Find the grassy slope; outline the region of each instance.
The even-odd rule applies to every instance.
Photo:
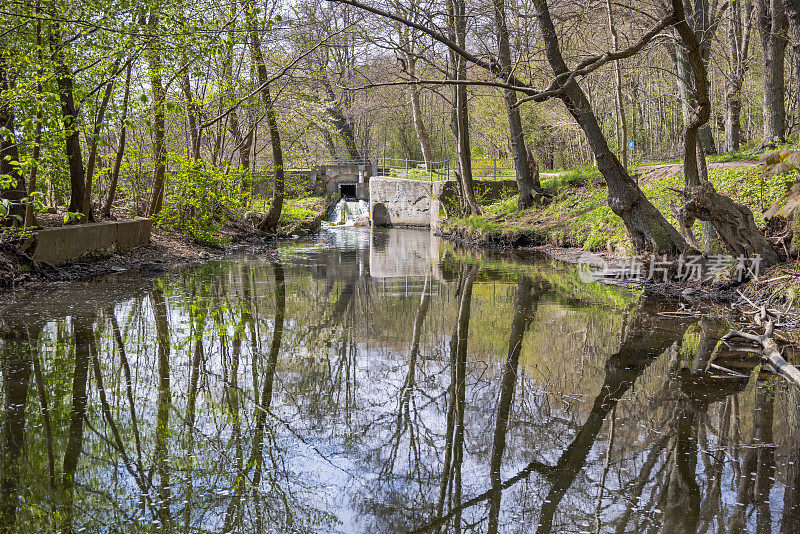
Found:
[[[557,177],[543,180],[543,185],[554,193],[552,201],[545,206],[523,211],[517,211],[515,196],[484,207],[484,216],[446,220],[444,224],[445,232],[465,239],[510,242],[523,235],[531,243],[582,247],[587,249],[626,252],[630,250],[630,243],[621,219],[614,214],[606,203],[607,191],[597,169],[583,169],[569,172]],[[783,197],[787,183],[795,180],[794,176],[781,175],[763,178],[758,166],[709,169],[709,178],[718,191],[751,208],[758,225],[764,225],[762,214],[775,200]],[[678,201],[678,194],[670,189],[683,189],[683,176],[678,174],[655,179],[642,187],[648,199],[674,224],[669,208],[669,201]]]

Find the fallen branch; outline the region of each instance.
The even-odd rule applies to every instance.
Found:
[[[800,371],[793,365],[787,362],[783,357],[773,336],[774,332],[774,323],[772,319],[768,317],[766,308],[762,306],[759,313],[755,315],[755,321],[758,326],[764,326],[764,335],[754,334],[736,330],[732,330],[721,339],[725,342],[735,338],[741,338],[761,345],[761,353],[762,359],[771,364],[775,369],[779,373],[798,386],[800,386]]]

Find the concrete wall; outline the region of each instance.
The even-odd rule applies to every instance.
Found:
[[[83,256],[95,252],[120,252],[148,242],[150,238],[152,223],[151,219],[139,218],[137,219],[50,228],[40,231],[37,237],[37,245],[33,256],[35,260],[56,264],[64,263],[78,259]]]
[[[431,226],[432,208],[433,183],[418,180],[384,177],[372,177],[370,181],[370,215],[373,226],[410,226],[427,227]]]
[[[339,193],[339,183],[357,184],[359,181],[359,170],[362,170],[364,183],[368,182],[372,173],[373,168],[370,162],[362,163],[330,164],[322,165],[314,169],[318,171],[317,191],[324,194],[329,197]]]
[[[457,212],[460,196],[458,184],[454,180],[429,182],[418,180],[377,176],[370,179],[370,215],[373,226],[401,226],[438,227],[440,209],[448,215],[453,215]],[[492,202],[512,196],[517,193],[516,180],[474,180],[475,195],[479,202]]]

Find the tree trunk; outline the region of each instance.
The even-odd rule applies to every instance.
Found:
[[[99,137],[103,124],[104,118],[113,89],[113,79],[109,79],[99,108],[92,133],[92,137],[88,142],[90,152],[86,170],[86,182],[81,212],[81,222],[89,222],[94,221],[94,217],[91,204],[91,193],[99,143]],[[120,60],[118,59],[113,65],[109,76],[115,76],[118,69]]]
[[[725,83],[725,104],[724,117],[725,139],[725,151],[731,151],[738,150],[741,142],[741,127],[740,123],[741,105],[741,94],[744,76],[748,67],[749,45],[753,16],[753,5],[750,1],[742,4],[740,0],[733,0],[728,10],[727,29],[727,69]]]
[[[125,150],[127,135],[127,119],[130,90],[131,74],[133,63],[132,59],[128,65],[126,73],[126,79],[122,105],[122,114],[120,118],[120,135],[119,144],[112,172],[110,184],[107,198],[102,210],[102,214],[106,217],[110,216],[111,208],[115,199],[121,165]]]
[[[511,151],[514,162],[518,193],[518,208],[522,210],[532,207],[534,203],[534,193],[542,189],[537,176],[531,175],[528,157],[517,99],[516,92],[509,89],[504,89],[504,97],[508,116]],[[506,78],[512,73],[512,63],[509,33],[506,21],[506,14],[503,0],[493,0],[496,39],[498,43],[498,62]]]
[[[422,112],[420,100],[420,88],[413,84],[409,86],[413,122],[425,163],[426,169],[430,172],[432,168],[433,155],[431,146],[430,137],[422,116]],[[416,58],[413,58],[411,54],[406,54],[406,59],[410,75],[415,79],[416,75],[415,70]]]
[[[740,130],[741,100],[741,82],[738,80],[727,80],[725,84],[725,106],[724,110],[725,150],[727,152],[735,151],[739,149],[741,136]]]
[[[60,29],[57,24],[53,29],[51,46],[56,62],[55,68],[62,113],[62,118],[66,139],[66,153],[68,161],[70,174],[70,203],[67,211],[74,213],[81,212],[85,193],[85,173],[83,164],[80,137],[80,130],[78,124],[78,114],[74,100],[73,77],[70,66],[66,62],[63,49],[64,45],[61,38]]]
[[[695,96],[692,92],[693,82],[693,74],[686,58],[686,53],[682,46],[678,42],[674,57],[677,75],[676,79],[682,104],[682,113],[684,124],[689,124],[691,115],[698,106],[697,100]],[[706,154],[716,154],[716,148],[711,130],[708,124],[704,124],[698,131],[698,137]]]
[[[149,70],[153,103],[153,123],[154,141],[153,146],[154,172],[152,184],[151,199],[148,213],[151,217],[161,211],[163,204],[165,184],[166,162],[165,131],[165,112],[164,107],[165,91],[162,79],[162,73],[163,63],[158,50],[150,50],[148,54]],[[156,31],[158,23],[157,15],[154,10],[150,16],[148,23],[152,31]]]
[[[191,158],[195,160],[200,160],[200,130],[199,126],[200,116],[200,110],[199,106],[195,100],[191,89],[191,85],[187,66],[184,70],[181,77],[181,88],[186,100],[186,109],[190,136],[191,148]]]
[[[628,133],[624,105],[622,86],[620,62],[614,60],[614,74],[615,100],[617,115],[617,124],[619,135],[619,141],[618,151],[621,156],[621,162],[624,168],[628,169]],[[612,40],[613,51],[618,51],[618,34],[614,22],[611,0],[607,0],[608,24]]]
[[[327,110],[332,120],[334,126],[345,145],[349,158],[353,161],[361,161],[362,157],[356,145],[355,136],[352,125],[345,115],[341,105],[330,82],[327,78],[327,76],[323,76],[322,83],[330,103]]]
[[[474,196],[469,129],[468,101],[467,86],[463,84],[456,84],[454,91],[454,100],[455,122],[457,136],[457,150],[459,166],[458,178],[464,210],[471,215],[480,215],[482,211]],[[449,30],[454,41],[463,48],[466,40],[466,12],[465,0],[448,0],[448,18]],[[465,58],[451,51],[450,55],[456,80],[466,80],[467,67]]]
[[[280,134],[269,86],[270,79],[266,67],[261,47],[260,37],[256,25],[253,0],[245,0],[244,7],[247,14],[247,21],[250,40],[250,49],[252,61],[255,65],[263,102],[265,107],[267,121],[272,149],[274,169],[274,180],[273,199],[268,214],[259,224],[259,229],[264,231],[275,232],[278,226],[284,199],[284,165]]]
[[[773,146],[785,142],[785,117],[784,94],[785,90],[784,73],[784,61],[785,49],[787,44],[786,35],[787,18],[781,0],[755,0],[755,18],[763,51],[764,81],[764,98],[763,102],[764,122],[764,146]]]
[[[33,195],[36,191],[38,170],[41,148],[43,128],[43,107],[40,103],[37,105],[36,124],[31,161],[32,162],[28,187],[28,202],[25,208],[24,226],[29,227],[37,224],[34,212]],[[38,61],[37,72],[38,79],[37,84],[37,98],[42,99],[44,94],[41,80],[44,78],[44,66],[42,50],[41,20],[38,20],[36,28],[36,36],[37,58]],[[36,15],[41,15],[41,8],[37,5]]]
[[[705,162],[702,150],[698,146],[698,131],[708,120],[710,113],[710,106],[705,66],[695,34],[687,24],[682,0],[671,0],[678,21],[675,26],[683,42],[687,59],[691,67],[695,86],[693,91],[699,105],[686,125],[684,144],[685,205],[679,217],[686,228],[691,228],[694,219],[711,222],[727,251],[735,256],[760,257],[762,267],[773,265],[779,261],[778,255],[756,226],[752,213],[746,206],[735,203],[728,197],[717,193],[712,184],[701,176],[701,170],[705,170]]]
[[[604,177],[608,188],[608,202],[613,212],[621,217],[626,226],[635,249],[641,251],[650,250],[663,254],[677,255],[690,249],[685,240],[667,221],[664,217],[647,199],[608,146],[605,136],[583,91],[574,80],[567,84],[560,97],[570,113],[584,132],[595,156],[598,168]],[[561,54],[555,29],[552,22],[546,0],[534,0],[534,5],[541,25],[547,59],[556,76],[566,73],[568,69]]]

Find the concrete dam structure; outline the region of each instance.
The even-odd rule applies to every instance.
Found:
[[[369,210],[371,225],[377,227],[424,227],[437,228],[440,214],[451,213],[459,201],[460,194],[457,182],[453,180],[427,181],[379,176],[374,176],[369,181]],[[510,197],[517,193],[516,180],[474,180],[475,195],[479,200],[492,202]]]

